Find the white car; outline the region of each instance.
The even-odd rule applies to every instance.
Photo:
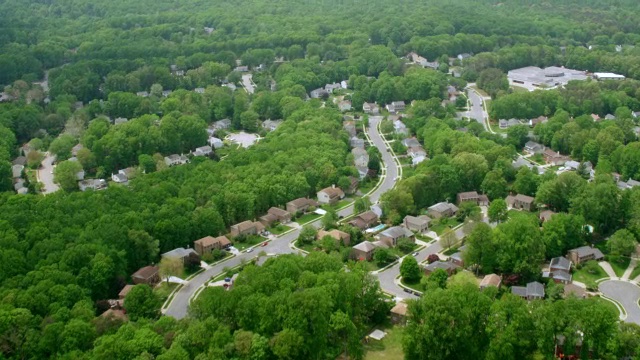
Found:
[[[249,248],[244,252],[249,253],[253,251],[253,248]]]

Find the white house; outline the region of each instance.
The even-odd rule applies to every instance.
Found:
[[[209,138],[209,142],[210,146],[216,149],[222,148],[224,145],[223,141],[221,139],[212,136],[212,137]]]
[[[206,156],[210,155],[213,151],[211,147],[212,146],[203,146],[195,149],[195,150],[193,153],[194,156]]]

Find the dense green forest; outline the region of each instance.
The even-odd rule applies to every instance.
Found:
[[[346,272],[341,260],[329,255],[289,256],[271,260],[261,267],[246,265],[231,292],[208,288],[193,304],[187,320],[159,317],[157,295],[141,285],[125,300],[132,322],[97,317],[139,267],[158,262],[159,254],[205,236],[226,234],[230,225],[262,215],[266,210],[333,184],[344,186],[357,172],[349,151],[349,139],[336,104],[306,97],[310,90],[347,79],[353,108],[359,110],[364,102],[416,101],[404,122],[423,144],[431,159],[408,171],[397,187],[383,196],[384,222],[395,224],[437,202],[455,199],[457,192],[479,190],[495,201],[511,192],[535,196],[537,201],[562,214],[540,228],[537,218],[513,218],[492,229],[479,225],[470,236],[468,260],[485,273],[493,271],[527,280],[539,277],[538,264],[571,248],[615,234],[640,238],[640,189],[621,191],[608,173],[619,172],[623,179],[640,179],[640,156],[633,112],[640,108],[640,28],[637,1],[531,0],[389,1],[187,1],[0,0],[0,86],[9,101],[0,103],[0,279],[0,359],[334,359],[344,352],[354,359],[364,358],[362,338],[373,326],[385,322],[390,305],[365,269],[351,264]],[[597,357],[610,359],[639,355],[639,328],[616,321],[616,315],[599,302],[553,297],[531,305],[508,295],[487,294],[454,281],[410,305],[410,334],[404,344],[406,359],[493,359],[552,358],[554,333],[571,337],[581,330]],[[540,142],[577,160],[590,161],[598,173],[593,182],[576,173],[539,175],[527,169],[514,169],[511,162],[527,140],[528,128],[515,126],[504,137],[484,131],[480,123],[454,119],[455,105],[441,106],[450,85],[459,90],[475,80],[494,97],[489,111],[493,118],[549,116],[549,121],[533,128]],[[620,83],[587,81],[544,92],[512,92],[493,80],[520,66],[554,66],[622,73],[630,79]],[[59,192],[42,197],[32,183],[29,195],[14,195],[11,163],[26,143],[34,151],[27,158],[30,167],[38,168],[44,150],[57,155],[60,168],[70,172],[72,181]],[[188,165],[165,168],[162,156],[190,151],[207,143],[207,126],[220,119],[231,119],[231,130],[260,133],[265,138],[250,148],[231,151],[223,158],[194,158]],[[89,177],[106,177],[131,165],[145,172],[126,187],[115,185],[104,191],[78,192],[70,159],[75,145],[84,146],[75,156]],[[237,60],[254,70],[255,94],[248,94],[241,87]],[[436,71],[407,65],[404,57],[412,51],[441,64]],[[265,133],[260,120],[284,119],[277,131]],[[592,122],[590,114],[615,114],[617,121]],[[449,76],[449,60],[461,73],[461,79]],[[590,223],[596,232],[587,236],[581,228]],[[473,56],[461,62],[454,58],[465,52]],[[398,140],[392,146],[400,153],[406,151]],[[440,324],[461,324],[441,332]],[[130,121],[114,126],[114,118],[125,118]]]

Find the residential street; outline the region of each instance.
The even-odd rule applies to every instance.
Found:
[[[467,87],[467,93],[470,104],[469,110],[468,110],[466,115],[471,119],[473,119],[482,124],[485,129],[486,130],[493,133],[486,123],[488,120],[488,115],[484,108],[483,104],[484,100],[482,96],[476,91],[472,87]]]
[[[640,287],[630,282],[615,280],[607,280],[599,284],[598,288],[604,295],[620,303],[624,308],[627,314],[626,319],[623,321],[634,323],[640,325],[640,308],[638,305],[638,301],[640,298]]]
[[[255,85],[252,80],[252,74],[246,74],[242,75],[242,84],[243,86],[249,94],[253,94],[255,91]]]
[[[263,251],[269,254],[280,254],[293,253],[294,251],[289,245],[296,240],[299,235],[300,229],[296,229],[269,242],[267,246],[263,247],[256,247],[251,253],[241,253],[240,255],[213,266],[191,279],[188,283],[175,293],[172,301],[166,310],[165,315],[171,316],[177,319],[181,319],[187,316],[188,307],[190,300],[199,288],[205,284],[208,280],[222,272],[224,268],[231,268],[241,264],[243,260],[247,262],[256,257]],[[387,149],[385,143],[378,130],[378,125],[382,118],[379,116],[370,118],[369,122],[370,126],[367,133],[373,143],[381,152],[386,174],[380,186],[370,194],[371,203],[376,203],[382,194],[394,186],[398,176],[398,168],[393,156]],[[353,214],[353,204],[337,212],[339,215],[345,217]],[[319,220],[311,224],[319,228],[322,222]]]
[[[55,160],[55,156],[53,156],[47,153],[45,158],[42,162],[42,166],[38,171],[38,178],[39,182],[43,183],[44,187],[42,191],[45,195],[59,190],[58,185],[54,183],[53,178],[53,161]]]

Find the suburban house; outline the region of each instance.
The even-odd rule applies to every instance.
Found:
[[[314,99],[325,98],[329,96],[329,92],[322,88],[317,88],[319,89],[312,90],[310,93],[310,97]]]
[[[303,213],[307,211],[309,207],[317,207],[318,203],[315,200],[307,198],[299,198],[286,203],[286,210],[291,214]]]
[[[348,133],[350,137],[355,137],[356,135],[356,129],[354,120],[344,121],[343,126],[344,130]]]
[[[407,154],[413,159],[422,158],[424,159],[427,155],[425,150],[420,146],[414,146],[409,148],[408,147]]]
[[[505,200],[509,208],[518,209],[529,211],[535,210],[534,202],[534,198],[532,197],[520,194],[518,194],[515,196],[509,195]]]
[[[146,284],[152,286],[156,284],[160,281],[159,270],[159,266],[145,266],[137,271],[131,275],[132,280],[134,284]]]
[[[406,238],[413,241],[415,240],[415,235],[410,230],[403,226],[395,226],[390,228],[383,231],[374,237],[376,240],[381,241],[387,244],[388,246],[393,247],[397,245],[397,241],[402,238]]]
[[[219,138],[215,137],[212,136],[211,138],[210,136],[208,141],[211,147],[215,148],[213,149],[218,149],[223,147],[224,145],[223,141]]]
[[[372,259],[373,253],[376,248],[371,242],[367,241],[363,241],[352,248],[352,252],[351,254],[352,258],[359,260],[369,261]]]
[[[233,70],[236,72],[248,72],[249,70],[248,66],[238,66]]]
[[[164,158],[165,164],[170,167],[173,166],[182,165],[188,163],[189,163],[189,159],[184,155],[181,155],[173,154]]]
[[[197,253],[201,256],[210,253],[213,249],[221,250],[231,246],[230,240],[225,236],[214,237],[210,236],[207,236],[198,240],[194,241],[194,248]]]
[[[523,125],[523,124],[520,120],[514,119],[513,118],[508,120],[504,119],[500,119],[499,122],[499,128],[502,129],[507,129],[507,128],[519,125]]]
[[[193,153],[194,156],[208,156],[213,153],[211,146],[203,146],[195,149],[195,150]]]
[[[338,102],[338,107],[342,113],[343,112],[349,111],[352,109],[352,105],[351,101],[345,100]]]
[[[172,250],[168,252],[161,254],[161,258],[164,259],[178,259],[182,261],[184,263],[186,258],[187,258],[193,254],[199,257],[198,253],[193,249],[190,248],[186,249],[181,247]]]
[[[408,308],[406,303],[402,301],[400,301],[390,310],[391,316],[391,322],[394,324],[405,325],[406,323],[406,316],[407,310]]]
[[[125,174],[119,173],[115,173],[117,174],[112,174],[112,176],[111,177],[113,182],[120,183],[126,183],[128,182],[128,178]]]
[[[326,236],[329,236],[336,240],[337,243],[342,243],[346,246],[349,246],[350,242],[350,234],[347,233],[336,229],[330,230],[332,231],[319,230],[317,234],[317,239],[320,240]]]
[[[341,83],[332,83],[330,84],[326,84],[324,89],[329,93],[333,93],[335,90],[339,90],[342,89]]]
[[[521,297],[527,300],[542,300],[545,296],[545,292],[543,284],[536,282],[531,282],[524,286],[513,286],[511,289],[513,294]]]
[[[524,150],[525,151],[529,153],[534,154],[542,153],[545,149],[544,145],[538,143],[533,141],[529,141],[525,143]]]
[[[574,264],[578,265],[590,260],[600,260],[604,259],[604,255],[598,248],[587,246],[584,246],[577,248],[568,251],[568,257]]]
[[[402,143],[406,148],[419,147],[423,147],[415,137],[411,137],[413,138],[407,138],[403,140],[402,139]]]
[[[229,129],[231,126],[231,120],[229,119],[222,119],[213,123],[213,127],[217,130],[222,130]]]
[[[368,167],[369,157],[367,151],[362,148],[353,148],[351,152],[354,158],[354,163],[356,167]]]
[[[12,161],[12,165],[20,165],[24,166],[27,164],[27,160],[25,156],[18,156]]]
[[[554,280],[554,282],[566,284],[571,282],[572,277],[570,273],[572,263],[564,257],[554,257],[550,262],[549,269],[542,272],[542,278],[550,278]]]
[[[15,178],[20,178],[25,167],[26,166],[20,165],[13,165],[12,168],[12,177]]]
[[[402,121],[398,120],[394,120],[393,123],[395,133],[400,134],[407,135],[409,132],[408,128],[406,126]]]
[[[140,91],[142,92],[137,92],[136,95],[140,97],[149,97],[149,93],[146,91]]]
[[[449,261],[461,267],[464,267],[463,251],[467,248],[465,244],[464,246],[460,247],[457,252],[449,256]]]
[[[571,283],[564,285],[564,297],[566,298],[570,296],[574,296],[578,298],[586,298],[587,294],[585,289],[572,283]]]
[[[263,233],[266,229],[262,223],[247,220],[247,221],[242,222],[231,226],[230,229],[231,236],[234,237],[250,235],[255,235]]]
[[[540,212],[539,216],[539,220],[542,222],[544,222],[550,220],[552,216],[556,214],[556,213],[550,210],[544,210]]]
[[[437,269],[441,269],[445,271],[449,277],[450,276],[451,276],[457,272],[459,268],[460,267],[452,262],[436,261],[432,263],[425,266],[424,267],[424,271],[426,275],[430,275],[432,273]]]
[[[275,131],[280,124],[284,121],[280,120],[274,120],[268,119],[264,121],[262,125],[264,129],[265,129],[268,131]]]
[[[446,202],[441,202],[431,206],[427,210],[429,216],[433,219],[438,219],[444,217],[449,217],[453,216],[457,214],[458,208],[453,204]]]
[[[365,145],[365,140],[363,139],[358,138],[354,136],[350,138],[350,146],[354,148],[360,148],[364,149]]]
[[[99,190],[104,189],[108,186],[106,180],[102,179],[87,179],[78,182],[79,188],[81,191],[85,191],[90,189],[93,190]]]
[[[134,285],[128,284],[121,289],[121,290],[118,295],[118,299],[120,300],[124,300],[127,294],[130,292]]]
[[[386,109],[392,114],[396,114],[396,113],[404,111],[406,106],[404,101],[395,101],[391,103],[386,105]]]
[[[432,219],[425,215],[421,215],[416,217],[408,215],[403,220],[404,226],[408,229],[417,233],[421,233],[427,230]]]
[[[458,205],[459,205],[464,202],[473,202],[480,206],[487,206],[489,203],[488,197],[485,195],[479,195],[476,191],[472,191],[470,192],[466,192],[458,193],[457,196],[457,201]]]
[[[291,214],[287,211],[276,207],[271,207],[268,211],[266,215],[260,217],[260,222],[266,227],[270,226],[276,222],[285,223],[290,222],[291,218]]]
[[[367,114],[374,115],[378,115],[380,111],[379,106],[375,103],[369,103],[365,102],[363,105],[363,112],[365,112]]]
[[[551,149],[547,148],[542,153],[544,157],[546,163],[555,166],[560,166],[564,165],[566,161],[570,160],[569,156],[562,155],[558,152],[556,152]]]
[[[370,210],[362,213],[350,220],[348,224],[355,227],[359,228],[360,230],[364,230],[371,227],[379,221],[378,215],[374,212]]]
[[[533,164],[526,159],[522,157],[520,157],[516,160],[512,161],[512,165],[514,169],[518,169],[522,167],[526,167],[530,169],[531,170],[533,170],[534,166]]]
[[[529,126],[531,127],[535,127],[537,124],[542,123],[546,123],[548,120],[549,119],[545,116],[540,116],[537,118],[533,118],[529,120]]]
[[[317,193],[318,203],[323,204],[328,204],[332,205],[336,203],[345,197],[343,190],[338,187],[333,186],[321,190]]]
[[[490,286],[493,286],[499,289],[502,283],[501,277],[494,273],[487,275],[481,281],[479,286],[481,290],[482,290]]]

